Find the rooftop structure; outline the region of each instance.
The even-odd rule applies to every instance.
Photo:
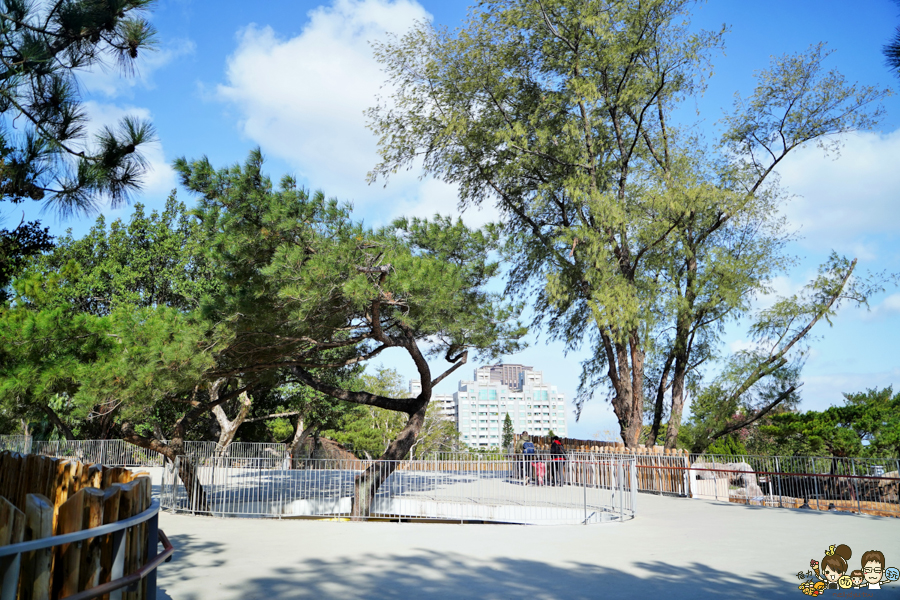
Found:
[[[475,380],[478,382],[486,381],[492,383],[499,383],[506,386],[512,391],[521,391],[521,373],[533,371],[533,367],[519,364],[496,364],[492,365],[479,367],[476,371]]]

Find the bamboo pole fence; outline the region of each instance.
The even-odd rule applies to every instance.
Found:
[[[125,468],[81,463],[76,460],[5,451],[0,454],[0,546],[82,531],[135,516],[150,507],[152,481],[146,472],[134,473]],[[23,554],[17,600],[58,600],[110,581],[113,556],[111,534],[65,545]],[[145,563],[149,533],[147,523],[132,527],[126,534],[126,573],[132,572]],[[134,590],[124,593],[125,600],[154,600],[146,597],[146,579]]]

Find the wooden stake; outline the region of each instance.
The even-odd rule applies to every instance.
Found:
[[[103,508],[103,524],[116,523],[119,519],[120,503],[122,488],[121,484],[113,484],[104,491]],[[112,537],[111,534],[104,537],[101,552],[101,568],[100,583],[106,583],[111,580],[112,558]],[[102,600],[109,600],[109,594],[102,596]]]
[[[0,498],[0,546],[2,546],[19,543],[23,541],[25,520],[24,513],[16,508],[12,503],[5,498]]]
[[[124,520],[136,514],[141,511],[135,509],[140,506],[139,499],[139,482],[128,482],[130,483],[120,484],[121,490],[119,505],[119,521]],[[135,563],[135,559],[132,550],[132,545],[135,534],[135,528],[133,527],[126,532],[125,547],[124,572],[125,576],[135,571],[139,567]],[[126,591],[123,595],[123,600],[128,600],[130,594]]]
[[[144,563],[144,556],[146,552],[148,530],[146,524],[140,524],[132,529],[130,538],[128,542],[129,555],[132,560],[132,567],[131,572],[141,567]],[[149,477],[142,476],[134,479],[131,483],[134,487],[134,501],[132,516],[136,516],[148,508],[150,504],[150,498],[151,482]],[[136,592],[126,592],[123,596],[123,600],[143,600],[145,596],[144,582],[140,583]]]
[[[83,470],[82,481],[84,487],[90,487],[100,489],[102,488],[102,467],[99,465],[91,465]]]
[[[49,499],[54,506],[54,532],[58,525],[58,516],[60,506],[65,503],[68,498],[68,481],[71,476],[71,472],[74,467],[73,461],[61,461],[57,463],[54,484],[54,490]]]
[[[52,548],[48,548],[23,554],[20,579],[19,600],[50,600]],[[46,538],[53,535],[53,523],[54,509],[53,505],[46,496],[39,494],[30,494],[26,497],[25,526],[24,542]]]
[[[54,586],[56,598],[63,598],[78,592],[80,569],[81,550],[83,541],[59,546],[54,567]],[[56,535],[61,535],[81,531],[84,515],[84,506],[85,494],[83,490],[69,497],[67,501],[60,506],[57,519]]]
[[[100,574],[100,565],[102,541],[102,536],[86,539],[82,547],[79,580],[79,591],[83,591],[94,587],[99,584]],[[98,527],[102,524],[102,516],[104,497],[104,492],[98,488],[88,487],[78,492],[84,496],[84,502],[82,530]]]

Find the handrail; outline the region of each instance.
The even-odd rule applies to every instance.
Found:
[[[57,535],[30,541],[0,547],[0,557],[7,556],[48,548],[59,545],[72,543],[116,532],[142,523],[154,517],[160,510],[159,500],[153,499],[150,508],[132,517],[117,522],[63,535]]]
[[[158,530],[159,537],[165,549],[153,559],[136,571],[119,579],[105,583],[85,591],[70,596],[66,596],[63,600],[90,600],[101,596],[130,585],[137,583],[143,579],[160,565],[165,562],[170,562],[174,549],[167,537],[162,530]]]
[[[150,507],[139,514],[117,522],[68,534],[49,537],[0,547],[0,599],[11,600],[17,597],[22,554],[83,541],[88,539],[111,535],[112,550],[111,581],[65,598],[74,600],[86,600],[109,594],[110,600],[122,600],[122,589],[146,579],[147,598],[156,598],[157,567],[171,559],[174,549],[165,534],[158,529],[160,506],[159,500],[151,500]],[[127,532],[142,524],[147,528],[146,555],[148,562],[133,573],[124,576]],[[164,551],[158,554],[158,543],[163,541]]]

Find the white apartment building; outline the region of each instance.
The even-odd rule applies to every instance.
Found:
[[[542,372],[522,369],[519,373],[519,390],[513,390],[491,377],[492,368],[496,374],[498,365],[476,368],[474,381],[460,381],[458,390],[453,396],[456,412],[456,419],[461,441],[473,447],[500,447],[502,439],[502,429],[506,414],[510,415],[516,434],[525,431],[532,435],[547,435],[551,430],[557,435],[566,437],[567,430],[564,395],[556,387],[543,382]]]

